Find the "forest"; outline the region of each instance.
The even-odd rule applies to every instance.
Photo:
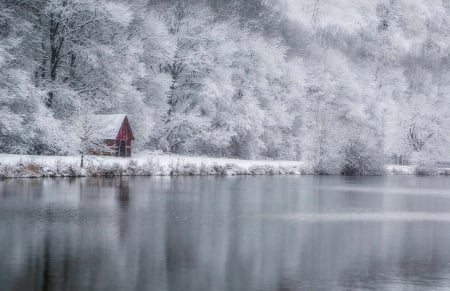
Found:
[[[280,159],[306,161],[319,173],[356,172],[370,173],[386,162],[417,163],[426,164],[449,161],[450,97],[450,1],[444,0],[127,0],[0,0],[0,153],[51,155],[69,155],[79,152],[79,124],[86,114],[127,113],[136,137],[135,149],[178,154],[251,159]]]

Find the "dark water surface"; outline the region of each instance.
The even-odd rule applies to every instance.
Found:
[[[0,290],[91,290],[182,291],[243,290],[450,290],[450,177],[380,177],[356,178],[307,176],[303,177],[212,177],[85,179],[22,179],[0,181]]]

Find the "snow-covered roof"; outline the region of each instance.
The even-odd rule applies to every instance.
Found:
[[[126,117],[126,114],[97,114],[95,115],[91,115],[92,121],[97,129],[97,133],[96,134],[98,138],[103,139],[115,139],[121,127],[123,122]]]

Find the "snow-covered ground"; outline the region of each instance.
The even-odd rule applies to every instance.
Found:
[[[305,162],[273,160],[245,160],[226,158],[217,158],[141,153],[128,158],[97,156],[89,156],[85,158],[85,167],[80,169],[80,156],[48,156],[26,155],[0,154],[0,177],[37,177],[82,176],[111,176],[130,175],[153,176],[224,175],[290,175],[313,174],[312,168]],[[419,173],[417,167],[413,165],[404,166],[396,165],[385,165],[385,174],[392,175],[414,175]],[[438,168],[432,170],[432,174],[450,174],[450,168]]]
[[[85,160],[85,167],[80,170],[80,156],[45,156],[0,154],[0,177],[24,177],[69,176],[105,176],[128,175],[142,175],[147,176],[158,175],[274,175],[290,174],[295,175],[306,174],[308,170],[305,163],[296,161],[250,160],[244,160],[224,158],[193,157],[189,156],[148,154],[137,154],[128,158],[97,156],[88,156]]]
[[[450,168],[446,167],[442,167],[441,165],[437,165],[432,167],[429,166],[425,167],[420,167],[416,165],[386,165],[385,168],[385,172],[386,174],[395,175],[417,175],[421,176],[421,175],[425,176],[430,175],[450,175]]]
[[[414,175],[416,170],[416,166],[412,165],[386,165],[385,168],[387,174],[398,175]]]

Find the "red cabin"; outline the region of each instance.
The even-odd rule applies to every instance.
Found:
[[[96,125],[97,129],[97,135],[104,143],[111,150],[100,154],[107,155],[111,155],[123,157],[127,157],[131,156],[132,149],[131,145],[133,140],[135,140],[131,127],[126,114],[118,114],[102,115],[93,115],[93,121]]]

